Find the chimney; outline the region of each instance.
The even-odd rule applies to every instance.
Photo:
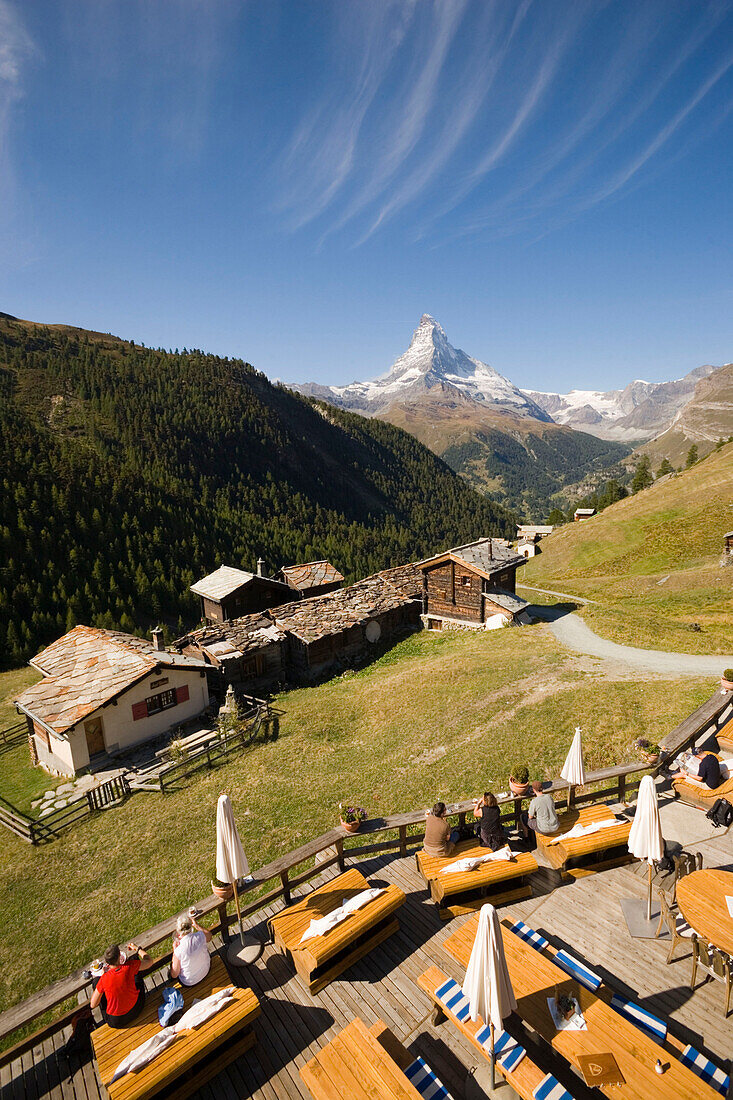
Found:
[[[265,562],[260,556],[257,560],[257,576],[262,577],[264,576],[264,568]]]
[[[152,642],[154,650],[160,652],[165,651],[165,648],[163,631],[160,627],[156,627],[151,632]]]
[[[493,544],[492,537],[489,537],[488,541],[489,543],[489,559],[493,561]]]

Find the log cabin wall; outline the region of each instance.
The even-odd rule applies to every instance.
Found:
[[[477,623],[482,623],[482,577],[462,565],[449,561],[426,571],[427,585],[427,613]]]
[[[289,602],[293,599],[293,593],[287,588],[269,584],[255,578],[251,583],[222,599],[221,604],[224,619],[231,620],[252,613]],[[223,621],[220,613],[217,622]]]

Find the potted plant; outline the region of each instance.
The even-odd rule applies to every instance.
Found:
[[[211,883],[212,893],[222,901],[229,901],[233,895],[233,888],[231,883],[224,882],[215,878],[212,878]]]
[[[729,668],[724,671],[721,680],[721,689],[725,692],[733,692],[733,668]]]
[[[367,816],[367,812],[363,807],[346,805],[340,801],[339,806],[340,822],[343,828],[349,833],[353,833],[357,832],[362,821],[366,820]]]
[[[659,761],[661,750],[659,745],[644,738],[639,738],[632,742],[642,758],[649,764],[655,764]]]
[[[510,789],[515,796],[525,796],[529,790],[529,770],[526,762],[512,766],[509,781]]]
[[[556,1007],[559,1014],[566,1020],[570,1020],[574,1016],[576,1009],[575,1002],[573,998],[565,994],[560,994],[556,1000]]]

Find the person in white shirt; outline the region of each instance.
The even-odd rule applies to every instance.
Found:
[[[206,977],[211,966],[208,945],[212,938],[211,932],[199,926],[195,919],[188,915],[177,918],[177,932],[174,942],[170,973],[172,978],[179,979],[183,986],[195,986]]]

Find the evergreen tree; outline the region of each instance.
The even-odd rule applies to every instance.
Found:
[[[631,483],[631,490],[634,494],[650,486],[653,482],[653,478],[650,459],[647,454],[642,454],[637,464],[634,476]]]
[[[674,472],[674,468],[667,457],[664,457],[657,471],[656,477],[659,478],[667,474]]]
[[[688,451],[686,458],[686,468],[688,469],[694,465],[698,460],[698,448],[696,444],[692,444]]]

